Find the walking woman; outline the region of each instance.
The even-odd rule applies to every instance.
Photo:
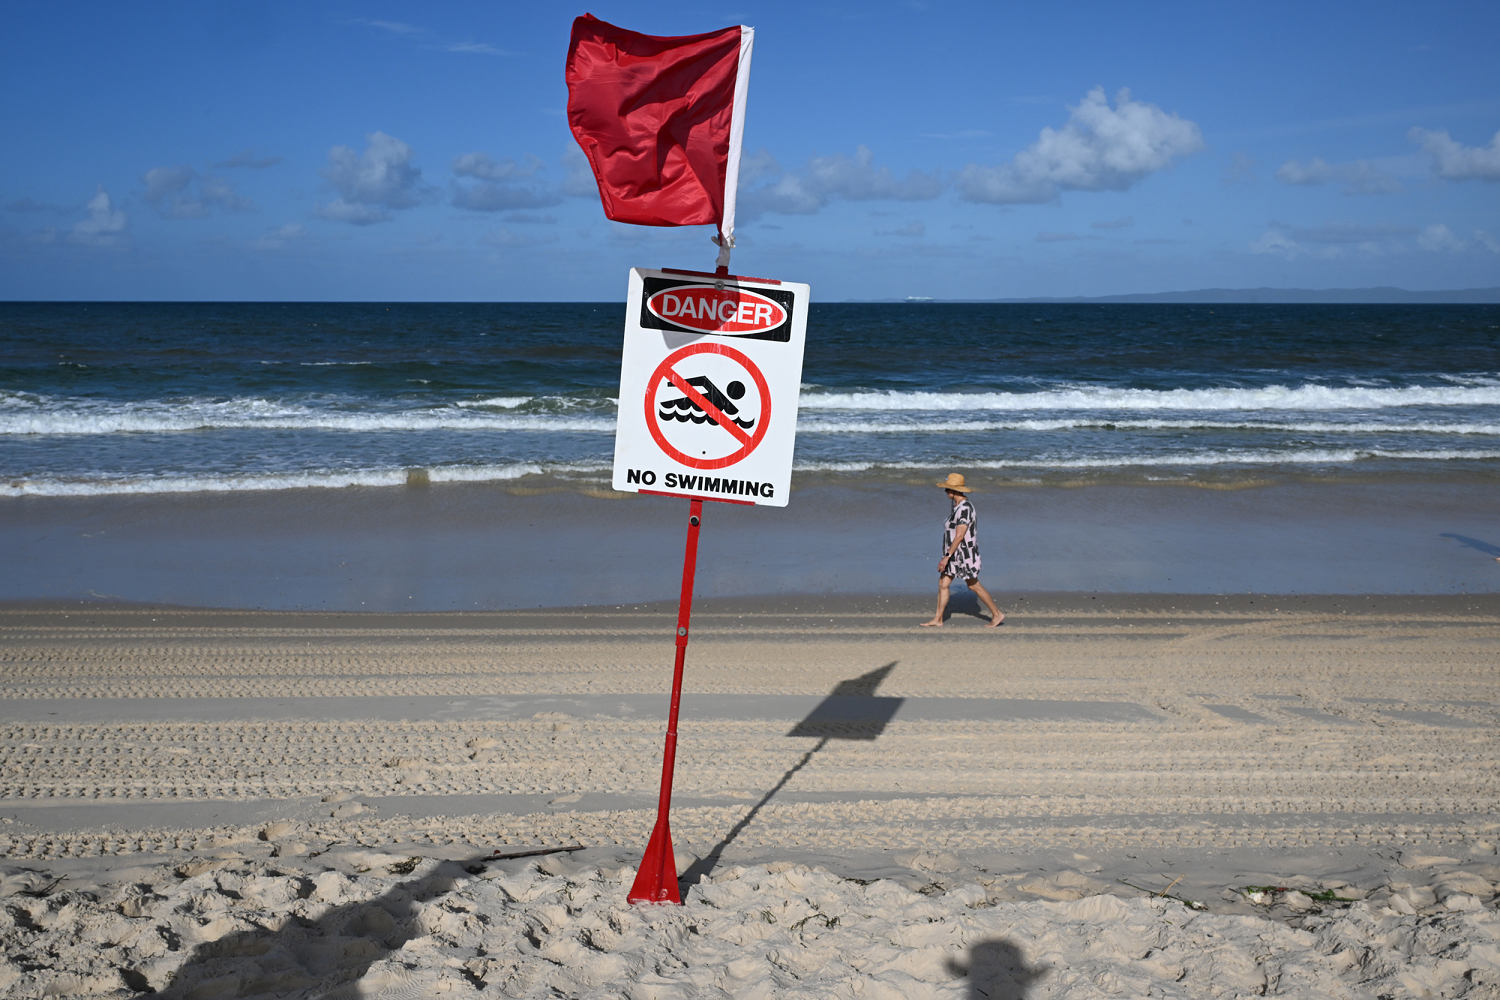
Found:
[[[932,619],[921,623],[922,627],[941,627],[944,623],[952,581],[961,576],[990,612],[989,628],[1003,624],[1004,617],[989,592],[979,581],[981,562],[977,536],[977,515],[967,495],[971,490],[965,483],[965,477],[959,473],[951,473],[938,486],[944,489],[953,506],[945,525],[942,558],[938,561],[939,587],[936,613]]]

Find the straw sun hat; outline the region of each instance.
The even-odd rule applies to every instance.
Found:
[[[951,490],[966,494],[971,492],[971,488],[965,485],[965,478],[963,474],[959,473],[949,473],[945,481],[935,484],[946,490]]]

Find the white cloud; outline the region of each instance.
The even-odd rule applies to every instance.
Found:
[[[1276,178],[1286,184],[1307,186],[1329,184],[1342,184],[1343,193],[1351,195],[1385,194],[1398,192],[1401,186],[1396,179],[1368,160],[1362,160],[1339,164],[1330,164],[1319,157],[1306,163],[1287,161],[1276,172]]]
[[[465,154],[455,158],[451,169],[456,176],[469,177],[492,181],[502,181],[524,176],[534,175],[541,166],[541,161],[533,156],[529,156],[520,164],[513,160],[496,161],[485,153],[474,152]]]
[[[784,171],[772,154],[762,148],[754,152],[742,156],[739,172],[739,182],[742,191],[764,180],[781,176]]]
[[[451,203],[456,207],[477,211],[506,211],[546,207],[560,203],[561,196],[553,191],[519,185],[516,181],[536,175],[542,165],[537,157],[527,156],[521,164],[511,160],[496,161],[486,154],[474,152],[461,155],[454,160],[451,168],[456,177],[476,179],[474,183],[455,185]]]
[[[842,154],[811,159],[805,175],[805,183],[809,189],[825,199],[835,197],[851,200],[893,200],[904,201],[927,200],[937,197],[943,188],[941,182],[934,176],[913,170],[900,180],[886,167],[875,166],[871,149],[860,145],[852,158]]]
[[[419,204],[427,194],[419,169],[411,163],[412,151],[409,145],[394,137],[378,131],[368,135],[366,149],[360,155],[347,146],[334,146],[329,153],[329,164],[322,172],[341,196],[338,200],[320,207],[319,214],[326,218],[361,225],[384,221],[391,217],[391,210],[399,210]]]
[[[5,210],[18,213],[34,213],[71,214],[73,208],[39,202],[30,197],[23,197],[4,204]]]
[[[1273,226],[1250,244],[1249,248],[1252,253],[1277,256],[1293,259],[1302,255],[1306,252],[1286,230]]]
[[[1418,236],[1417,241],[1419,247],[1423,250],[1436,253],[1463,253],[1473,250],[1483,250],[1492,253],[1500,253],[1500,244],[1485,230],[1475,230],[1470,238],[1465,238],[1453,232],[1446,224],[1434,223],[1424,228]]]
[[[451,201],[455,207],[476,211],[506,211],[541,208],[559,204],[562,198],[552,192],[530,188],[491,182],[480,182],[469,185],[456,185]]]
[[[108,193],[101,185],[87,204],[88,217],[75,224],[70,237],[74,242],[94,246],[117,246],[127,228],[128,221],[124,212],[114,208]]]
[[[249,202],[239,196],[228,182],[221,178],[213,176],[206,176],[199,179],[200,196],[205,204],[236,210],[247,209],[251,207]]]
[[[1434,168],[1440,176],[1450,179],[1477,179],[1489,181],[1500,180],[1500,130],[1496,133],[1488,146],[1466,147],[1452,139],[1446,131],[1434,131],[1413,127],[1408,134],[1409,138],[1420,145],[1432,156]]]
[[[1248,246],[1252,253],[1279,256],[1289,259],[1304,257],[1327,259],[1368,258],[1419,251],[1440,254],[1462,254],[1483,251],[1500,254],[1500,243],[1484,230],[1475,230],[1469,238],[1455,232],[1445,223],[1433,223],[1421,228],[1398,225],[1375,225],[1355,223],[1333,223],[1320,226],[1301,227],[1273,222],[1266,231]]]
[[[576,143],[570,143],[564,153],[563,162],[564,173],[561,189],[563,195],[573,197],[598,198],[597,183],[588,160]],[[740,177],[744,177],[744,163]]]
[[[1409,226],[1335,222],[1318,226],[1298,227],[1293,230],[1305,241],[1328,245],[1341,245],[1370,246],[1410,237],[1414,230]]]
[[[1445,224],[1433,224],[1425,227],[1418,237],[1418,245],[1423,249],[1431,252],[1460,251],[1465,247],[1464,241],[1460,240]]]
[[[1250,244],[1251,253],[1281,256],[1290,259],[1305,256],[1328,259],[1356,256],[1378,256],[1411,248],[1410,240],[1417,232],[1410,227],[1351,223],[1332,223],[1319,226],[1298,227],[1273,222],[1267,231]]]
[[[145,196],[148,202],[158,203],[183,193],[192,181],[194,171],[188,167],[157,167],[147,171],[143,179],[146,185]]]
[[[814,214],[826,204],[826,198],[817,193],[799,176],[786,174],[765,185],[741,193],[739,211],[741,221],[745,221],[758,212],[772,212],[784,214]]]
[[[216,177],[201,177],[190,167],[160,167],[149,169],[142,179],[146,186],[145,199],[162,217],[178,219],[204,218],[217,208],[228,211],[248,210],[251,206],[249,202],[239,196],[228,182]]]
[[[877,165],[869,148],[859,145],[852,156],[843,154],[812,158],[802,171],[785,173],[773,159],[763,154],[747,159],[741,166],[740,195],[742,220],[764,212],[787,214],[814,214],[835,199],[854,201],[911,201],[930,200],[941,194],[944,184],[937,176],[919,171],[911,171],[899,178],[887,167]]]
[[[1095,87],[1084,98],[1061,129],[1044,128],[1037,141],[1007,164],[992,167],[972,164],[963,169],[958,184],[961,195],[969,201],[1003,204],[1048,202],[1066,190],[1124,190],[1151,173],[1166,168],[1174,158],[1200,151],[1204,144],[1198,126],[1156,106],[1132,100],[1128,90],[1121,89],[1112,108],[1102,88]]]

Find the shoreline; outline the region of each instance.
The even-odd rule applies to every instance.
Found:
[[[687,503],[669,498],[559,491],[526,492],[481,483],[389,489],[299,490],[261,494],[38,498],[5,501],[0,544],[26,571],[0,579],[0,602],[93,600],[145,604],[284,610],[454,611],[611,605],[673,599],[680,587]],[[1144,486],[983,488],[975,494],[986,587],[994,592],[1157,593],[1489,594],[1500,592],[1500,534],[1490,485],[1476,482],[1286,484],[1231,490]],[[901,483],[803,484],[787,509],[706,504],[695,597],[758,596],[918,595],[932,585],[945,501],[937,489]]]
[[[148,618],[155,623],[217,626],[257,624],[272,629],[338,627],[371,628],[509,628],[564,620],[581,632],[606,632],[620,616],[677,616],[678,599],[527,608],[407,611],[270,609],[202,606],[92,599],[66,600],[37,598],[0,600],[0,629],[59,618],[85,618],[100,626],[128,627]],[[1178,616],[1307,614],[1322,615],[1373,615],[1500,616],[1500,592],[1441,594],[1369,593],[1188,593],[1076,591],[993,591],[1004,612],[1023,618],[1028,614],[1110,616],[1122,621]],[[834,624],[843,616],[890,619],[882,630],[905,631],[908,617],[929,618],[933,595],[922,593],[871,593],[836,594],[753,594],[693,597],[692,614],[769,626],[779,619],[811,618]],[[982,607],[960,582],[954,583],[948,627],[962,630],[987,623]]]

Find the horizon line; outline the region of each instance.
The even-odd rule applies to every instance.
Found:
[[[1248,304],[1500,304],[1500,286],[1413,290],[1395,286],[1315,288],[1261,286],[1249,288],[1215,287],[1176,291],[1120,293],[1084,296],[981,297],[934,297],[910,295],[903,297],[824,299],[821,304],[897,304],[920,305],[967,304]],[[0,300],[0,304],[307,304],[371,305],[392,304],[614,304],[622,299],[324,299],[234,298],[172,299],[144,298],[16,298]]]

